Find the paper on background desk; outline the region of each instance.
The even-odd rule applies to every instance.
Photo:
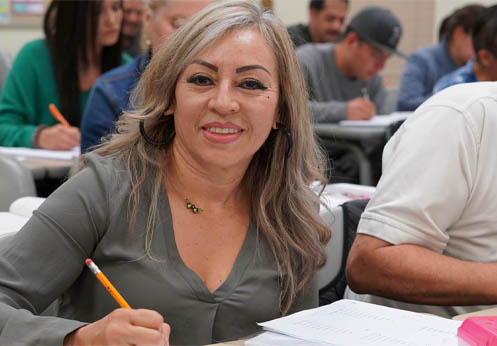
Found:
[[[0,147],[0,154],[2,154],[19,158],[41,158],[48,159],[65,160],[69,161],[79,157],[80,153],[80,147],[76,147],[71,150],[64,151],[54,150],[35,149],[31,148],[13,147]]]
[[[368,120],[343,120],[338,123],[342,126],[377,127],[383,127],[391,125],[397,123],[397,122],[406,120],[407,118],[413,112],[396,112],[386,115],[378,115]]]
[[[460,346],[457,329],[463,322],[438,317],[356,301],[344,299],[328,305],[313,309],[303,311],[281,318],[258,324],[266,330],[300,339],[302,345],[308,341],[324,345],[363,346],[429,346]],[[258,341],[255,345],[263,345],[260,339],[265,334],[261,334]],[[245,345],[251,345],[249,339]]]

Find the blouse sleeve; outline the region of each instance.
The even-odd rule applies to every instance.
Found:
[[[103,235],[107,222],[108,208],[107,187],[110,180],[102,167],[91,163],[88,167],[70,179],[51,195],[34,213],[26,225],[11,239],[0,244],[0,345],[47,345],[62,344],[64,338],[67,334],[85,324],[84,323],[55,317],[37,316],[74,283],[83,270],[85,258],[90,257],[96,245]]]

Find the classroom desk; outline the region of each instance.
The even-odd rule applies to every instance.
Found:
[[[0,147],[0,152],[2,155],[9,156],[17,160],[30,170],[35,180],[52,179],[57,179],[67,177],[72,167],[78,162],[79,154],[79,148],[67,151],[56,151],[28,148],[6,147]]]
[[[391,115],[376,116],[372,120],[366,121],[361,121],[334,123],[319,123],[313,124],[314,130],[324,146],[328,149],[338,145],[346,148],[354,153],[358,159],[359,169],[359,184],[364,185],[373,185],[372,164],[369,160],[363,142],[372,143],[370,144],[384,146],[386,143],[404,121],[410,113],[392,113]]]
[[[71,169],[76,163],[74,160],[57,160],[53,159],[33,158],[16,157],[17,160],[21,162],[24,166],[30,170],[35,180],[50,179],[55,179],[67,177]]]

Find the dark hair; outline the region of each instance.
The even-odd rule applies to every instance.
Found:
[[[309,8],[312,9],[316,9],[314,10],[320,11],[323,9],[325,0],[311,0],[309,4]],[[348,5],[349,4],[349,0],[340,0],[343,2]]]
[[[439,27],[438,36],[438,40],[440,41],[448,36],[445,34],[447,33],[447,29],[450,18],[450,15],[447,15],[442,21]]]
[[[89,67],[88,55],[96,58],[96,43],[99,18],[103,0],[52,0],[44,16],[44,30],[46,41],[50,54],[58,92],[61,111],[70,123],[75,126],[79,126],[81,118],[81,106],[78,67],[79,62],[83,69]],[[103,48],[101,58],[101,73],[121,65],[121,37],[115,45]]]
[[[476,54],[480,50],[484,49],[489,51],[491,53],[497,58],[497,4],[484,10],[476,23],[474,27],[472,37],[474,50]]]
[[[449,43],[452,38],[453,33],[457,27],[461,27],[466,34],[471,34],[474,26],[478,18],[482,12],[485,8],[484,6],[476,4],[471,4],[458,9],[456,9],[445,21],[445,25],[441,24],[446,27],[441,29],[445,31],[443,32]]]

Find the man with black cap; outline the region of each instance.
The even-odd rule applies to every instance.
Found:
[[[402,56],[396,49],[402,33],[402,27],[397,17],[390,11],[384,8],[376,6],[370,6],[363,9],[354,16],[348,25],[341,41],[335,44],[331,43],[321,44],[308,44],[297,48],[297,55],[310,91],[310,106],[315,122],[336,122],[347,119],[352,120],[368,119],[377,114],[385,113],[386,91],[381,78],[378,74],[383,68],[386,61],[393,53]]]

